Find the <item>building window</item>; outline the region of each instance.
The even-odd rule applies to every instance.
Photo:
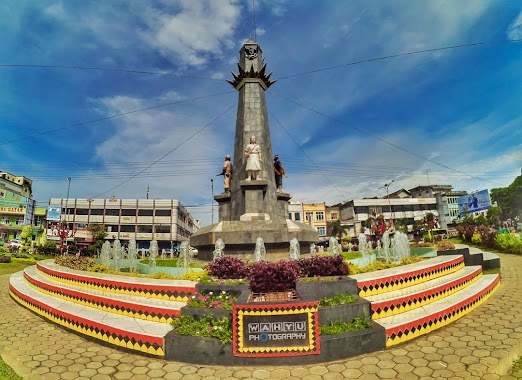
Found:
[[[118,232],[118,227],[120,226],[116,225],[106,225],[106,228],[107,232]]]
[[[122,209],[121,211],[121,215],[124,216],[131,216],[135,217],[136,215],[136,209]]]
[[[171,226],[169,225],[160,225],[156,226],[156,233],[161,233],[165,234],[166,233],[170,233],[171,229]]]
[[[306,211],[305,216],[306,221],[311,221],[313,217],[313,212],[307,212]]]
[[[2,223],[5,224],[9,225],[10,224],[10,220],[9,217],[6,217],[2,218]]]
[[[331,213],[330,216],[331,220],[336,220],[338,219],[338,215],[335,211],[335,213]]]
[[[369,207],[367,206],[355,206],[354,209],[355,214],[360,214],[364,213],[368,214],[369,212]],[[381,213],[381,212],[377,213],[375,214],[377,215]],[[374,208],[375,210],[379,208]]]
[[[316,212],[315,214],[316,220],[324,220],[324,212],[320,211],[322,212]]]
[[[171,210],[160,210],[156,209],[155,212],[155,216],[166,216],[170,217],[171,215]]]
[[[135,226],[133,225],[121,225],[120,228],[120,232],[128,232],[135,233]]]
[[[299,212],[295,212],[297,213],[294,213],[295,221],[299,221],[301,220],[300,217],[301,214]]]
[[[119,216],[119,209],[106,209],[105,214],[107,216]]]
[[[138,229],[137,232],[140,233],[151,233],[153,232],[153,228],[152,225],[138,225]]]
[[[324,226],[321,226],[317,227],[317,230],[320,236],[324,236],[326,233],[325,228]]]
[[[16,226],[17,224],[19,226],[24,225],[24,218],[17,218],[16,221]]]
[[[104,210],[102,209],[91,209],[90,214],[93,215],[102,215],[104,214]]]
[[[87,215],[89,214],[89,210],[88,209],[78,208],[74,211],[76,211],[76,215]]]
[[[138,216],[153,216],[153,210],[151,209],[139,209],[138,212]]]

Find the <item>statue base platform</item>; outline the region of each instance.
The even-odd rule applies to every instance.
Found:
[[[287,220],[265,220],[233,221],[224,221],[202,228],[191,236],[190,244],[198,250],[198,259],[208,261],[213,260],[213,253],[217,239],[221,238],[225,245],[224,254],[248,260],[254,259],[254,254],[257,237],[261,237],[264,242],[268,260],[284,259],[289,257],[290,240],[295,238],[299,241],[301,254],[310,253],[310,244],[317,243],[319,238],[318,233],[315,229],[305,224],[286,219]]]

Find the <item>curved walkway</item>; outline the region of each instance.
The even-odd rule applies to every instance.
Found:
[[[293,379],[316,380],[355,379],[368,380],[377,379],[447,379],[457,380],[490,379],[516,379],[516,376],[508,375],[513,359],[522,354],[522,256],[500,254],[502,265],[502,284],[488,301],[470,314],[450,325],[392,349],[319,365],[292,367],[228,367],[192,365],[139,356],[124,352],[89,341],[48,322],[15,303],[7,293],[9,275],[0,275],[0,354],[7,364],[25,379],[93,379],[97,380],[114,379],[181,379],[186,380],[211,379]]]

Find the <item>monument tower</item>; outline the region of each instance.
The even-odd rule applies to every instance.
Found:
[[[219,203],[219,222],[201,229],[191,237],[191,245],[197,248],[199,258],[211,261],[216,240],[221,237],[225,244],[225,254],[248,258],[253,256],[256,238],[263,237],[268,257],[283,256],[289,252],[289,241],[295,237],[299,240],[302,253],[308,253],[310,244],[318,241],[318,233],[312,227],[288,219],[288,202],[292,197],[287,193],[277,193],[273,168],[273,156],[265,92],[275,81],[270,79],[271,73],[266,73],[262,50],[256,42],[250,39],[245,42],[240,50],[240,59],[238,64],[239,74],[232,73],[234,79],[227,81],[239,92],[234,147],[231,192],[217,195],[213,198]],[[260,165],[255,178],[249,178],[247,170],[247,155],[252,152],[252,146],[255,146]],[[250,144],[254,138],[254,144]]]

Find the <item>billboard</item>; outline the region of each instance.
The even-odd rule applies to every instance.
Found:
[[[471,213],[488,209],[491,205],[491,203],[488,190],[486,189],[474,193],[462,196],[458,198],[458,202],[459,214],[462,215],[467,213]]]
[[[60,221],[61,219],[61,206],[57,206],[49,205],[47,211],[47,220],[52,221]]]

